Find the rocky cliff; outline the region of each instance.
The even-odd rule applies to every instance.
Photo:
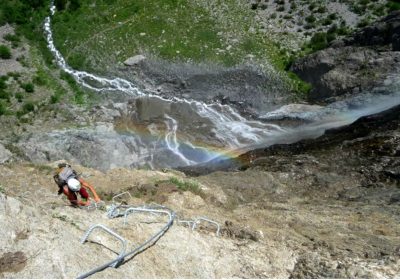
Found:
[[[332,42],[329,48],[319,51],[311,55],[297,61],[293,64],[291,69],[303,79],[313,85],[313,88],[308,99],[311,102],[329,103],[333,101],[345,98],[352,94],[363,92],[385,85],[386,86],[392,84],[394,79],[386,79],[391,75],[396,77],[400,66],[400,51],[399,47],[400,29],[400,11],[392,13],[379,21],[357,32],[350,37]]]

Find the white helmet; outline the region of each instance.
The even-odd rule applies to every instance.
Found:
[[[81,186],[80,182],[76,179],[74,178],[70,178],[69,180],[68,178],[67,184],[70,190],[74,192],[76,192],[80,190]]]

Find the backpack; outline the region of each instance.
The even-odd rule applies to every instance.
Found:
[[[65,183],[68,179],[72,178],[76,178],[76,172],[69,166],[65,167],[64,167],[58,175],[60,180],[65,181]]]
[[[64,166],[60,166],[61,170],[54,176],[54,179],[59,187],[61,187],[67,184],[68,179],[73,178],[78,179],[78,176],[75,170],[72,169],[70,165],[66,165]]]

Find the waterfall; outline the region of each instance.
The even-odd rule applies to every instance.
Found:
[[[137,153],[135,158],[139,163],[131,162],[131,166],[148,163],[151,167],[189,165],[206,162],[218,156],[236,156],[240,153],[258,147],[266,146],[278,143],[289,143],[305,138],[316,137],[320,135],[327,129],[348,124],[365,115],[380,111],[400,103],[398,87],[389,90],[389,94],[377,95],[373,93],[360,95],[346,101],[334,103],[328,106],[316,108],[310,111],[295,112],[288,107],[259,116],[259,120],[249,120],[242,116],[231,106],[217,103],[209,104],[199,101],[174,97],[170,99],[162,97],[152,92],[143,92],[133,83],[125,79],[100,77],[94,74],[72,69],[55,46],[51,26],[51,19],[57,9],[52,4],[51,9],[51,15],[45,18],[44,29],[48,46],[54,57],[58,66],[64,71],[73,76],[80,85],[96,92],[113,92],[126,94],[130,99],[146,100],[147,110],[151,110],[152,104],[157,104],[164,112],[159,112],[158,119],[162,117],[164,125],[163,130],[160,121],[147,126],[147,136],[145,137],[133,129],[128,129],[131,138],[122,140],[132,153]],[[284,127],[273,122],[277,117],[282,118],[295,118],[308,121],[296,127]],[[184,121],[180,111],[183,107],[189,114]],[[212,137],[218,146],[203,143]],[[121,137],[117,134],[111,134],[115,137]],[[121,154],[120,151],[113,154]]]

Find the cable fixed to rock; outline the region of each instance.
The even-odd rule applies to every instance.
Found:
[[[77,279],[83,279],[110,266],[115,268],[117,267],[123,262],[126,249],[126,240],[122,237],[108,228],[103,225],[99,224],[98,224],[88,228],[90,229],[86,232],[81,241],[82,244],[87,240],[89,236],[93,231],[94,230],[98,228],[108,233],[116,238],[120,241],[121,241],[122,247],[121,251],[117,258],[85,273],[77,277]]]
[[[174,221],[175,217],[175,212],[171,211],[150,209],[138,208],[128,208],[128,210],[133,211],[141,212],[156,213],[163,213],[168,215],[169,217],[169,221],[155,234],[143,243],[130,252],[124,255],[124,258],[133,255],[133,256],[139,253],[144,250],[153,243],[157,241],[160,237],[164,235],[167,230],[171,227]]]
[[[172,216],[171,212],[166,210],[160,210],[148,208],[139,208],[131,207],[126,210],[124,216],[124,225],[126,225],[128,215],[133,212],[139,212],[156,213],[161,213],[166,214],[169,216],[169,220],[173,219]]]
[[[113,196],[112,200],[113,204],[117,204],[116,203],[115,199],[118,197],[122,196],[126,194],[129,195],[130,199],[132,199],[132,195],[127,191],[122,193],[121,193],[114,196]]]
[[[169,218],[168,222],[155,234],[143,243],[131,251],[123,255],[119,255],[117,259],[95,268],[88,272],[81,275],[76,278],[83,279],[88,277],[93,274],[103,270],[108,267],[116,263],[119,264],[128,256],[134,256],[139,253],[143,251],[158,240],[162,236],[163,236],[173,223],[175,217],[175,213],[171,211],[143,208],[139,208],[131,207],[125,210],[124,217],[128,216],[130,212],[135,212],[158,213],[167,214]],[[109,233],[117,237],[115,233],[105,227],[101,225],[97,225],[90,228],[82,240],[83,242],[94,228],[99,227],[105,230]],[[116,210],[119,214],[118,206],[112,205],[115,207],[111,207],[112,212],[109,210],[108,215],[111,219],[122,215],[115,214]]]
[[[197,225],[200,221],[205,221],[210,223],[216,225],[217,228],[216,235],[219,236],[220,229],[220,225],[216,222],[204,217],[200,217],[196,219],[193,223],[192,227],[192,231],[194,231]]]

